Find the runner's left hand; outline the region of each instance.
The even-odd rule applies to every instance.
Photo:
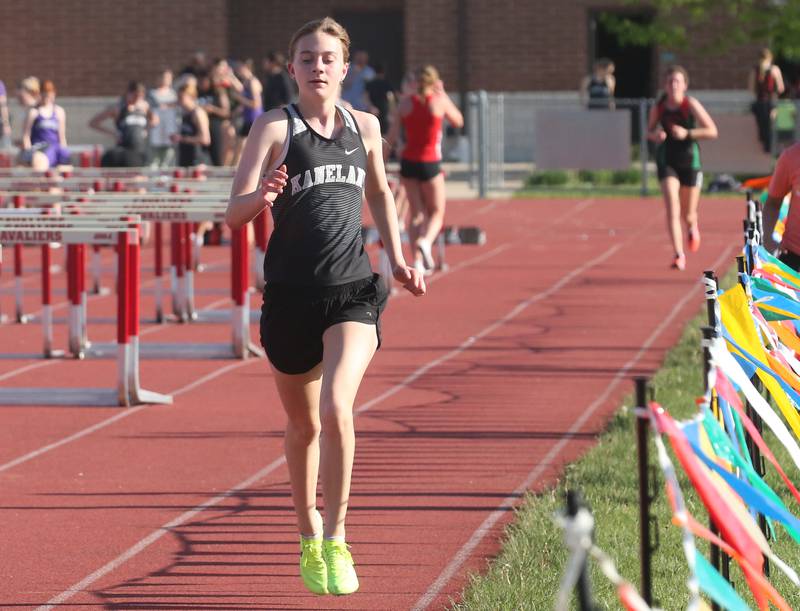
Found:
[[[423,275],[415,269],[406,265],[397,264],[393,269],[393,274],[396,280],[402,284],[409,291],[415,296],[422,296],[426,294],[426,287]]]

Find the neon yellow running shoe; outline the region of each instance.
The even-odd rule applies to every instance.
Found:
[[[340,595],[350,594],[358,590],[359,584],[351,555],[345,542],[339,541],[323,540],[322,552],[328,573],[327,584],[328,590],[331,594]]]
[[[301,550],[300,571],[303,582],[307,589],[313,593],[321,595],[328,594],[328,572],[325,561],[323,557],[323,545],[321,537],[315,538],[306,538],[301,536]]]

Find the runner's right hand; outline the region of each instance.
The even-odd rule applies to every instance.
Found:
[[[281,166],[273,170],[269,173],[262,177],[261,188],[262,197],[265,205],[272,207],[274,202],[278,195],[282,193],[287,183],[288,177],[286,164],[282,164]]]

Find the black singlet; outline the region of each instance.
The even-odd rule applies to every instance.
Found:
[[[762,72],[757,64],[754,68],[755,76],[756,99],[759,101],[772,101],[777,95],[777,84],[772,71],[772,65],[770,65]]]
[[[147,112],[140,108],[129,110],[128,104],[123,104],[120,109],[116,125],[120,135],[120,146],[131,151],[144,152],[147,148],[148,141],[147,136],[148,123]]]
[[[677,168],[700,169],[700,163],[699,148],[696,140],[690,137],[680,140],[674,138],[671,131],[673,126],[677,125],[689,130],[697,125],[691,110],[689,95],[684,97],[679,107],[671,109],[667,104],[666,94],[662,94],[657,103],[657,113],[658,119],[667,136],[665,140],[658,146],[656,153],[657,164],[663,165],[665,164]]]
[[[589,108],[602,108],[606,109],[610,107],[611,97],[612,97],[611,90],[606,80],[607,79],[598,79],[593,76],[588,84]]]
[[[178,146],[178,165],[182,167],[192,166],[207,162],[202,145],[194,143],[180,142]],[[182,111],[180,129],[180,136],[195,137],[200,132],[196,122],[195,109],[189,111],[185,110]]]
[[[272,208],[274,227],[268,246],[264,264],[265,279],[269,283],[314,287],[326,287],[340,285],[370,277],[372,272],[362,239],[361,228],[362,197],[366,176],[367,154],[354,117],[344,108],[336,106],[344,125],[338,135],[331,139],[323,137],[311,128],[293,104],[284,108],[288,118],[288,149],[284,160],[289,178],[283,193],[277,197]]]

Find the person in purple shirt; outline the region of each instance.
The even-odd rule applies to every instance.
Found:
[[[70,163],[70,155],[66,140],[66,119],[64,109],[55,103],[56,89],[52,81],[46,80],[42,85],[40,102],[29,110],[23,128],[22,145],[23,149],[22,158],[23,162],[30,164],[33,169],[42,171],[57,165],[65,165]]]
[[[237,132],[237,142],[233,165],[237,165],[247,137],[255,119],[264,112],[262,100],[262,85],[260,81],[254,74],[252,60],[247,60],[236,64],[235,73],[242,86],[241,92],[231,87],[231,97],[239,103],[242,111],[241,122]]]
[[[9,148],[11,143],[10,140],[11,129],[9,117],[7,95],[7,91],[4,82],[0,79],[0,150],[4,150]]]

